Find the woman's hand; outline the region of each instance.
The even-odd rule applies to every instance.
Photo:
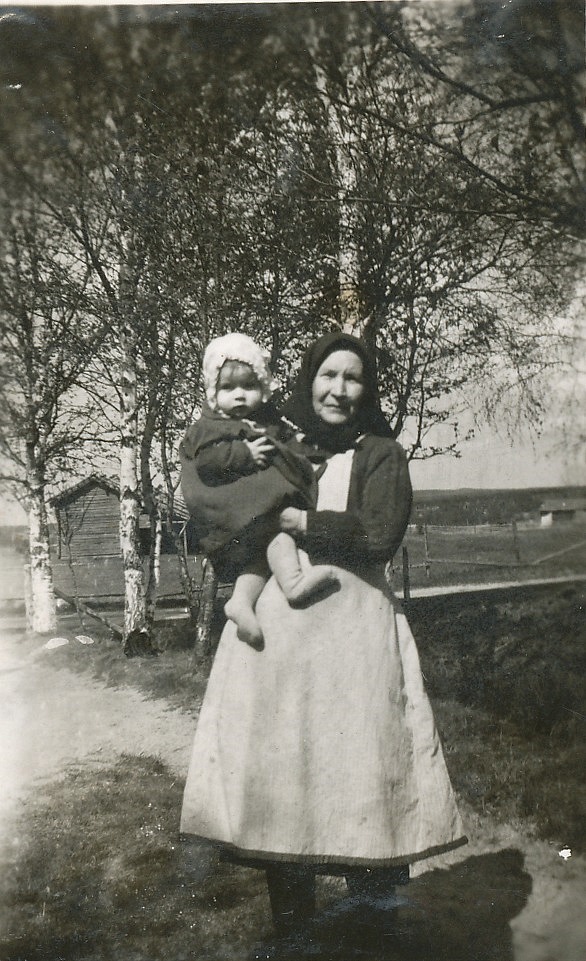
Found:
[[[288,507],[281,512],[279,516],[280,528],[282,531],[293,535],[306,533],[307,527],[307,512],[293,507]]]
[[[249,450],[255,465],[264,468],[268,466],[271,454],[274,452],[274,446],[270,440],[266,435],[262,435],[252,441],[246,440],[244,442]]]

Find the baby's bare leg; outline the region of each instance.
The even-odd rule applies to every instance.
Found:
[[[232,595],[224,608],[227,617],[236,623],[238,637],[259,651],[263,646],[263,636],[261,628],[255,613],[255,605],[266,583],[266,576],[257,571],[250,570],[243,573],[236,579]]]
[[[293,606],[300,605],[308,601],[318,593],[339,584],[334,568],[327,565],[316,565],[304,571],[301,566],[297,546],[293,538],[288,534],[281,532],[270,543],[267,549],[267,557],[270,568],[289,603]]]

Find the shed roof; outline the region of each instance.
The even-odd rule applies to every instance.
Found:
[[[119,487],[116,481],[104,475],[93,473],[85,478],[65,488],[57,494],[50,498],[49,503],[55,507],[60,507],[66,502],[90,489],[96,485],[109,492],[119,496]]]
[[[68,486],[52,497],[48,502],[54,507],[59,508],[92,488],[97,486],[119,497],[119,485],[115,479],[97,473],[93,473],[77,482]],[[185,521],[189,519],[190,515],[180,490],[176,490],[174,498],[173,513],[174,519]],[[166,502],[166,492],[160,489],[158,493],[162,501]]]
[[[548,512],[565,511],[570,512],[580,510],[586,510],[586,498],[572,498],[564,499],[560,498],[558,499],[551,499],[544,501],[540,508],[540,512]]]

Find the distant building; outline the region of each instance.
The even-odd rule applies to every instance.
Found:
[[[552,499],[544,501],[539,509],[541,526],[547,527],[556,524],[563,523],[586,522],[586,498],[576,498],[572,499]]]
[[[79,560],[100,557],[118,557],[120,553],[119,527],[120,509],[118,484],[113,479],[97,474],[92,474],[63,490],[49,501],[56,514],[56,527],[53,532],[52,545],[58,558]],[[162,546],[162,553],[173,553],[175,549],[173,539],[173,532],[181,532],[187,545],[189,540],[188,514],[184,505],[179,502],[176,506],[172,532],[164,526]],[[150,530],[149,518],[144,512],[139,519],[141,550],[144,555],[149,551]]]

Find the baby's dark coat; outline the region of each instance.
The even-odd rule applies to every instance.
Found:
[[[180,447],[181,485],[184,498],[194,524],[197,541],[202,551],[212,559],[222,579],[232,579],[249,563],[265,552],[269,542],[278,532],[278,513],[286,506],[296,506],[302,509],[315,508],[316,484],[313,469],[306,457],[295,449],[295,440],[287,439],[287,429],[279,423],[272,407],[267,406],[258,412],[255,420],[229,419],[205,406],[199,420],[189,428]],[[262,435],[268,435],[276,448],[268,467],[261,469],[255,464],[245,441],[255,439]]]

